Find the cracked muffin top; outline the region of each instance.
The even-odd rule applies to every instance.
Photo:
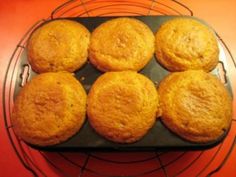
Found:
[[[88,49],[90,38],[90,33],[84,26],[79,23],[75,21],[69,20],[55,20],[47,23],[36,29],[32,34],[29,40],[27,48],[28,50],[28,58],[33,70],[39,73],[49,72],[62,71],[74,72],[74,71],[79,69],[87,61],[88,53]]]
[[[232,117],[232,100],[225,86],[221,83],[219,79],[212,75],[203,71],[197,70],[188,70],[188,71],[172,73],[162,80],[159,86],[158,90],[160,97],[160,102],[162,114],[161,119],[166,126],[181,137],[192,142],[203,143],[214,141],[222,135],[229,129]]]
[[[159,109],[159,99],[157,91],[154,85],[151,80],[144,76],[140,74],[133,71],[123,71],[119,72],[108,72],[100,76],[95,82],[92,86],[88,96],[88,104],[87,109],[88,119],[91,125],[95,130],[99,134],[109,140],[120,143],[132,143],[142,138],[150,129],[154,124],[156,119],[156,115]]]
[[[219,50],[217,41],[214,33],[210,28],[196,20],[188,18],[177,18],[170,20],[161,25],[155,36],[156,39],[155,46],[156,59],[167,69],[170,71],[183,71],[191,69],[201,69],[208,72],[215,68],[218,62],[219,58]]]
[[[59,72],[55,73],[44,73],[35,77],[21,89],[17,97],[16,98],[11,119],[14,131],[21,139],[28,143],[39,146],[45,146],[54,145],[65,141],[79,131],[85,120],[86,110],[86,100],[87,96],[85,91],[80,82],[73,77],[71,73],[65,72]]]
[[[142,69],[148,62],[152,58],[154,51],[154,35],[147,25],[139,20],[131,18],[116,18],[103,23],[95,29],[92,33],[91,38],[91,42],[89,48],[89,58],[92,64],[100,70],[103,71],[118,71],[129,70],[138,71]]]

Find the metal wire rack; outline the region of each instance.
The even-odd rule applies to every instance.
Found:
[[[25,48],[27,40],[34,29],[45,21],[51,19],[67,17],[114,16],[151,15],[186,15],[193,16],[193,11],[185,5],[175,0],[145,0],[141,1],[131,0],[99,0],[95,1],[91,0],[70,0],[56,8],[52,12],[50,16],[35,23],[25,34],[17,45],[10,59],[4,81],[3,96],[3,106],[5,126],[11,144],[22,165],[34,176],[51,176],[55,175],[68,177],[81,176],[100,176],[104,177],[127,176],[157,176],[174,177],[188,172],[197,165],[201,165],[201,170],[198,170],[194,176],[210,176],[220,170],[235,147],[236,141],[236,137],[230,130],[228,138],[216,147],[208,151],[168,152],[117,153],[113,152],[108,153],[96,152],[43,152],[35,150],[24,144],[24,142],[15,136],[10,120],[10,115],[12,109],[17,69],[20,63],[20,58]],[[227,46],[217,33],[219,40],[227,55],[228,60],[236,66],[231,53]],[[224,157],[213,170],[209,168],[212,164],[220,156]],[[226,153],[221,150],[225,148],[225,143],[231,144]],[[204,157],[208,156],[209,161],[205,163],[201,163],[201,159],[206,158]],[[235,128],[235,120],[233,120],[231,130]],[[49,166],[42,166],[41,163],[47,163]],[[24,74],[31,75],[27,70]]]

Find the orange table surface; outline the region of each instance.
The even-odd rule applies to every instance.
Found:
[[[225,141],[219,145],[211,149],[205,151],[175,152],[169,152],[164,154],[162,158],[163,163],[179,155],[183,154],[176,164],[166,167],[166,170],[156,171],[145,173],[146,169],[151,169],[155,164],[153,160],[132,164],[133,163],[108,164],[92,157],[87,165],[96,171],[101,171],[101,173],[96,174],[88,170],[84,170],[81,174],[81,168],[73,168],[62,160],[57,157],[55,153],[47,153],[48,156],[61,164],[61,169],[66,169],[67,173],[73,176],[104,176],[108,174],[116,176],[135,176],[136,173],[140,176],[194,176],[205,176],[210,175],[219,177],[223,176],[232,177],[236,176],[236,170],[235,166],[236,162],[236,121],[233,122],[231,130],[228,135]],[[18,43],[27,30],[38,20],[48,18],[53,9],[66,1],[60,0],[30,0],[8,0],[4,1],[0,1],[0,89],[2,93],[5,74],[11,56]],[[236,58],[236,37],[235,33],[236,25],[236,1],[232,0],[200,0],[196,1],[182,0],[178,1],[189,7],[193,12],[195,16],[201,18],[213,27],[228,46],[234,58]],[[11,145],[4,125],[3,112],[3,104],[1,100],[1,108],[0,113],[1,117],[0,122],[0,177],[20,177],[22,176],[27,177],[32,175],[20,162]],[[37,165],[44,170],[42,174],[36,169],[38,176],[66,176],[63,172],[57,171],[50,163],[45,161],[41,154],[36,154],[34,157]],[[147,152],[143,153],[121,153],[119,158],[124,161],[129,158],[140,159],[153,156],[154,152]],[[229,77],[231,77],[233,93],[236,94],[236,70],[232,63],[230,63]],[[86,156],[71,153],[65,155],[72,156],[77,156],[82,161],[86,160]],[[103,156],[118,157],[115,153],[106,154],[98,153],[98,156]],[[233,103],[234,109],[234,119],[236,120],[236,114],[235,110],[236,104],[235,98]],[[145,1],[152,6],[157,6],[154,1]],[[115,2],[128,2],[120,0]],[[2,95],[1,93],[0,99],[2,100]],[[112,3],[111,0],[107,3]],[[130,1],[135,3],[135,0]],[[136,1],[141,3],[141,0]],[[157,164],[160,166],[163,164]],[[103,173],[105,171],[108,173]]]

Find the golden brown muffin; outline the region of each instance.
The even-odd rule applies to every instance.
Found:
[[[99,70],[104,71],[113,71],[132,70],[137,71],[143,68],[148,62],[152,58],[154,51],[154,42],[155,38],[152,31],[149,28],[149,27],[142,22],[136,19],[130,18],[115,18],[117,19],[110,20],[102,24],[95,29],[92,33],[91,37],[91,41],[89,49],[89,58],[92,64],[96,66]]]
[[[70,73],[64,72],[60,72],[56,73],[46,73],[38,75],[25,85],[16,98],[11,120],[15,133],[26,142],[34,145],[43,146],[58,144],[66,140],[79,131],[85,119],[86,111],[86,94],[84,89],[80,83]]]
[[[175,18],[164,23],[159,29],[156,34],[156,57],[159,62],[170,71],[182,71],[192,69],[201,69],[206,71],[210,71],[215,68],[218,62],[219,58],[219,50],[217,41],[215,36],[213,32],[206,26],[196,20],[188,18]]]
[[[162,120],[167,127],[174,132],[183,138],[192,142],[204,143],[216,140],[218,138],[229,128],[231,122],[232,114],[232,107],[231,98],[228,92],[222,83],[214,76],[208,73],[198,70],[190,70],[182,72],[174,73],[169,75],[160,83],[158,91],[159,91],[161,107],[162,111]]]
[[[45,24],[34,31],[29,41],[28,46],[28,55],[29,61],[34,71],[41,73],[46,72],[65,71],[72,72],[78,69],[87,61],[89,41],[90,39],[90,33],[84,26],[77,22],[69,20],[55,20]]]
[[[119,72],[108,72],[99,77],[92,86],[88,96],[88,103],[87,112],[89,119],[90,123],[97,133],[112,141],[122,143],[131,143],[136,141],[143,137],[153,125],[156,119],[156,114],[159,103],[158,95],[154,85],[149,79],[144,76],[133,71],[123,71]]]

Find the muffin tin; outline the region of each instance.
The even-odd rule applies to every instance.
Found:
[[[182,139],[166,128],[158,117],[156,122],[150,131],[139,141],[131,144],[120,144],[109,141],[99,135],[92,129],[87,120],[79,132],[67,141],[57,145],[46,147],[40,147],[29,145],[40,150],[55,151],[72,151],[103,150],[133,151],[156,150],[197,150],[210,148],[218,144],[224,139],[228,132],[227,130],[224,135],[223,135],[213,142],[202,144],[192,143]],[[15,88],[14,97],[16,96],[23,85],[35,75],[27,61],[27,49],[25,49],[21,56]],[[88,62],[88,63],[79,70],[75,72],[75,76],[83,85],[87,93],[93,83],[102,73]],[[158,63],[154,55],[151,60],[140,72],[148,77],[157,85],[169,72]],[[140,16],[131,18],[136,18],[142,21],[149,26],[151,30],[155,33],[163,22],[173,18],[179,18],[179,16]],[[211,72],[218,76],[225,84],[232,96],[232,94],[230,82],[226,75],[227,67],[226,59],[221,56],[225,56],[222,48],[220,47],[220,61],[218,67]],[[86,26],[91,32],[100,24],[115,17],[88,17],[84,18],[67,18],[69,19],[77,21]],[[192,18],[197,19],[194,17],[187,16],[183,18]]]

